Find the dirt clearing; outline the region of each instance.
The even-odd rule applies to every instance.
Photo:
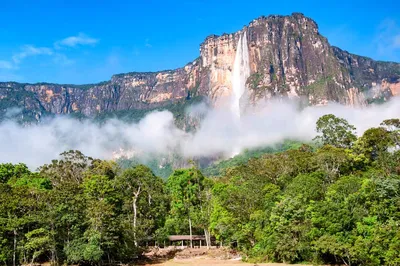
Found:
[[[204,257],[194,257],[196,258],[186,259],[172,259],[161,263],[153,264],[145,264],[149,266],[151,265],[156,266],[177,266],[181,265],[196,266],[208,266],[212,265],[235,266],[239,265],[246,266],[246,265],[251,266],[257,265],[260,266],[285,266],[290,264],[270,263],[246,263],[242,262],[239,260],[230,260],[216,259]]]
[[[171,247],[164,249],[154,249],[145,254],[148,259],[147,263],[141,264],[148,266],[177,266],[181,265],[196,266],[207,266],[211,265],[232,266],[240,265],[245,266],[252,266],[256,265],[261,266],[285,266],[290,264],[276,263],[246,263],[241,261],[241,256],[237,252],[227,249],[222,248],[208,250],[205,248],[199,248],[189,249],[191,248],[180,249]]]

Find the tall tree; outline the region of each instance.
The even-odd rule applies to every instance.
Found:
[[[89,170],[93,166],[93,162],[98,161],[90,157],[86,156],[81,152],[77,150],[69,150],[71,151],[64,152],[60,154],[60,160],[54,160],[49,164],[44,165],[39,168],[41,174],[49,178],[52,182],[53,186],[57,187],[57,186],[65,184],[67,182],[79,185],[83,182],[84,175],[85,171]]]
[[[381,155],[388,152],[390,147],[391,148],[395,146],[395,141],[390,131],[389,131],[383,127],[379,127],[375,128],[371,128],[365,131],[362,137],[358,141],[358,148],[361,149],[361,152],[367,155],[368,158],[373,161],[377,159]]]
[[[193,213],[199,211],[201,204],[201,195],[204,188],[204,181],[205,179],[201,172],[196,168],[192,168],[188,169],[183,169],[175,170],[172,175],[168,178],[167,183],[167,188],[171,198],[171,216],[186,217],[188,222],[190,238],[190,246],[193,247],[192,235],[193,223]]]
[[[319,118],[316,124],[316,131],[321,134],[316,139],[321,141],[325,145],[330,145],[341,148],[350,148],[357,139],[355,132],[356,128],[352,125],[348,123],[345,119],[336,117],[332,114],[328,114],[323,116]]]
[[[154,175],[150,168],[143,165],[138,165],[138,166],[131,168],[125,170],[121,175],[117,177],[118,186],[123,190],[125,207],[129,210],[132,229],[134,242],[135,246],[138,246],[140,240],[154,233],[163,218],[166,206],[165,205],[166,200],[164,190],[164,185],[162,179]]]
[[[104,256],[110,261],[112,251],[116,251],[115,247],[118,246],[119,241],[118,234],[119,226],[117,217],[118,217],[118,199],[114,180],[105,175],[90,175],[86,176],[82,185],[87,207],[86,210],[86,217],[88,226],[84,234],[86,241],[84,246],[83,259],[92,262],[100,262]]]

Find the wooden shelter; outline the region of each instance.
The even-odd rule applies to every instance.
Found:
[[[163,247],[174,246],[189,247],[190,245],[190,239],[191,241],[190,235],[170,235],[167,240],[162,243],[158,243],[153,239],[150,236],[146,241],[146,243],[142,243],[147,245],[148,246],[154,244],[154,246],[159,246]],[[206,239],[204,235],[192,235],[192,239],[193,247],[200,247],[200,248],[207,245],[206,243]],[[216,245],[215,241],[215,237],[211,237],[211,241],[210,246]]]
[[[182,247],[186,246],[190,246],[190,239],[191,241],[190,235],[170,235],[169,237],[168,235],[169,244],[172,245],[181,245]],[[206,239],[204,235],[192,235],[193,248],[194,247],[199,247],[206,246]],[[210,245],[212,246],[214,241],[215,244],[215,237],[211,237],[211,241]]]

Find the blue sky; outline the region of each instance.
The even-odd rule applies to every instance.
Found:
[[[155,71],[180,67],[199,56],[199,45],[209,34],[219,34],[237,31],[253,19],[263,15],[278,14],[287,15],[293,12],[301,12],[318,22],[321,34],[327,37],[330,43],[350,52],[371,57],[375,59],[400,62],[400,3],[394,0],[368,1],[322,1],[210,0],[140,0],[123,1],[93,0],[0,0],[0,81],[76,83],[77,84],[92,83],[110,79],[113,74],[134,71]]]

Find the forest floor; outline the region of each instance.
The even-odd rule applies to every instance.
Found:
[[[147,261],[140,265],[151,266],[178,266],[182,265],[193,266],[207,266],[211,265],[232,266],[236,266],[240,265],[245,266],[251,266],[255,265],[262,266],[284,266],[290,264],[276,263],[248,263],[242,262],[240,254],[224,248],[215,248],[208,250],[205,248],[194,248],[192,249],[188,248],[182,249],[170,247],[165,249],[154,249],[145,254]]]

